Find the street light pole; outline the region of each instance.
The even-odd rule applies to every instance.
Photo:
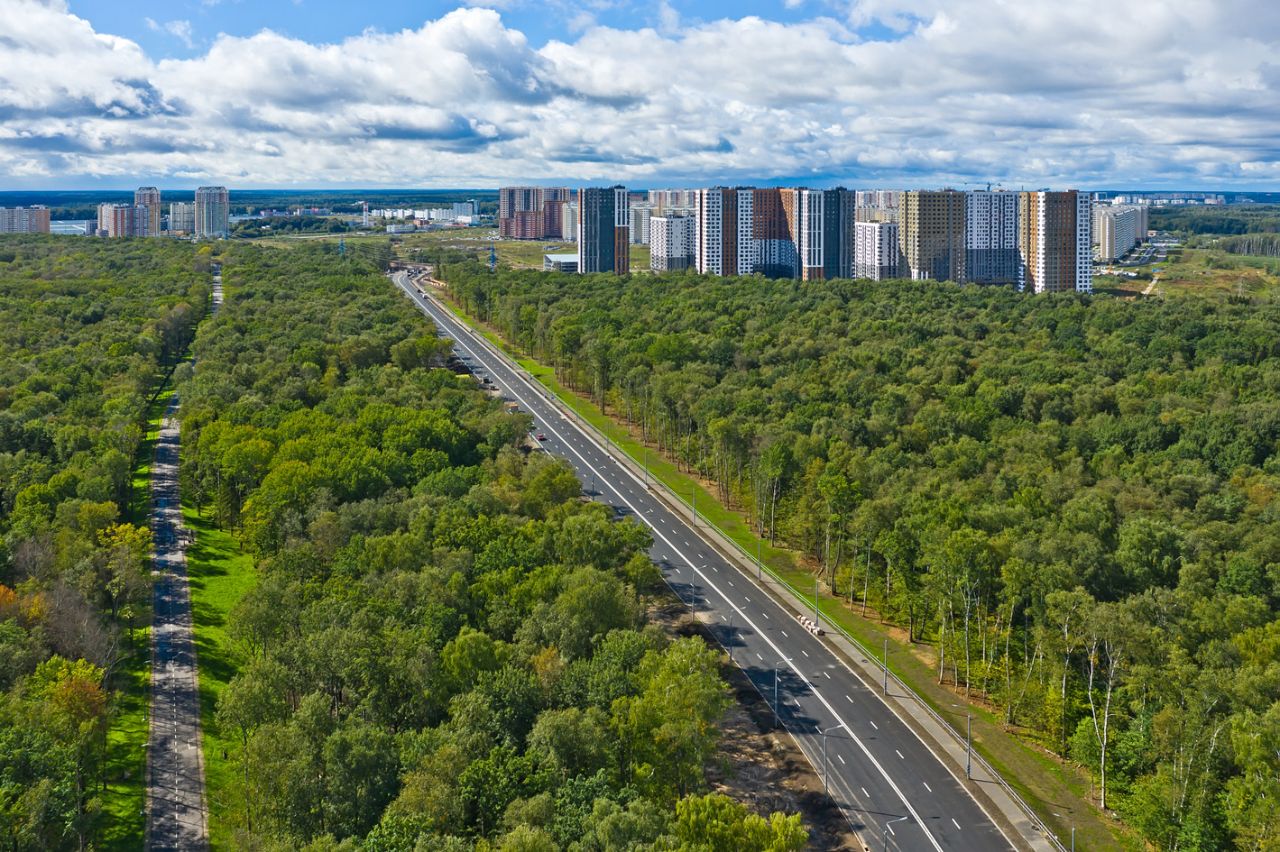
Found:
[[[823,740],[823,772],[824,794],[829,795],[829,764],[827,754],[827,739],[830,732],[838,729],[842,726],[838,724],[821,732]]]
[[[815,625],[820,628],[821,626],[819,608],[819,581],[817,577],[815,577],[814,584],[814,599]]]
[[[779,667],[790,662],[790,658],[785,658],[776,662],[774,666],[774,697],[773,706],[775,717],[775,727],[780,723],[779,702],[779,682],[778,671]]]
[[[757,540],[757,558],[758,580],[762,580],[762,560],[761,556],[762,538],[758,537]]]
[[[888,646],[888,640],[886,637],[884,641],[883,664],[883,693],[888,696],[888,668],[887,664]]]
[[[972,741],[971,732],[972,714],[967,714],[966,735],[966,744],[967,748],[966,759],[966,777],[971,779],[972,757]]]
[[[884,852],[888,852],[889,845],[889,836],[894,833],[891,827],[893,823],[907,820],[908,816],[904,816],[889,821],[886,825],[886,830],[884,834]]]

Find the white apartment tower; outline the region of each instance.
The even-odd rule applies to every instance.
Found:
[[[974,191],[966,193],[965,238],[965,278],[970,283],[1001,283],[1012,284],[1018,282],[1018,196],[1017,192],[991,191]]]
[[[652,270],[658,272],[686,270],[693,265],[696,239],[696,218],[688,215],[671,215],[669,216],[652,216],[649,221],[650,251],[650,265]]]
[[[1097,257],[1103,261],[1112,261],[1124,256],[1129,250],[1147,238],[1147,208],[1133,205],[1098,205],[1094,208],[1093,225],[1093,238],[1099,248]]]
[[[820,280],[824,277],[825,257],[825,193],[821,190],[800,189],[798,193],[798,227],[797,250],[799,258],[800,276],[802,280]]]
[[[877,222],[859,221],[854,223],[854,278],[883,280],[901,277],[900,252],[898,234],[898,222]]]
[[[756,260],[756,248],[752,233],[753,219],[753,190],[717,187],[697,191],[695,199],[696,231],[695,265],[699,272],[717,275],[748,275],[752,273]]]

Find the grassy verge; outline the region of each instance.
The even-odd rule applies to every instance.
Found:
[[[114,706],[111,725],[107,733],[106,762],[106,787],[102,794],[102,803],[104,824],[100,836],[101,848],[105,850],[133,850],[141,847],[145,831],[146,773],[146,745],[148,738],[148,706],[150,697],[149,656],[148,648],[150,629],[146,626],[134,632],[129,653],[113,675]]]
[[[194,534],[194,542],[186,553],[193,610],[194,637],[198,661],[203,751],[211,847],[231,849],[233,826],[231,815],[238,807],[239,788],[234,741],[224,737],[216,724],[214,716],[218,697],[237,670],[239,661],[234,644],[227,631],[227,617],[230,610],[256,584],[256,574],[251,557],[242,552],[233,534],[216,527],[208,517],[197,517],[194,507],[183,504],[184,523]]]
[[[889,668],[957,729],[963,729],[967,714],[973,714],[973,745],[1028,803],[1051,829],[1065,839],[1075,827],[1078,849],[1113,850],[1141,848],[1121,827],[1107,821],[1085,800],[1091,785],[1081,773],[1005,730],[999,715],[937,684],[930,666],[917,656],[918,646],[902,643],[888,627],[853,611],[842,599],[820,593],[820,609],[826,619],[839,625],[870,649],[879,649],[889,640]],[[757,553],[770,572],[788,584],[809,608],[813,606],[814,575],[801,565],[794,552],[759,540],[742,515],[726,508],[700,484],[654,450],[645,446],[623,425],[610,418],[591,401],[564,387],[556,380],[553,369],[529,357],[455,305],[456,313],[471,327],[511,357],[558,398],[605,435],[636,462],[647,465],[650,474],[686,502],[695,504],[700,518],[707,520],[751,555]]]

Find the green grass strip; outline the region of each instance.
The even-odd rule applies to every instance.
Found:
[[[224,737],[216,723],[215,714],[218,697],[238,670],[241,661],[235,644],[228,632],[228,613],[256,585],[257,577],[252,558],[242,551],[234,535],[217,527],[208,516],[198,517],[193,506],[183,503],[184,524],[195,534],[194,542],[186,553],[193,611],[194,637],[198,662],[203,754],[211,847],[217,849],[233,848],[234,814],[242,812],[243,790],[235,756],[237,745],[232,736]]]

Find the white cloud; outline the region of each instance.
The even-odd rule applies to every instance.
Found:
[[[154,61],[131,41],[96,32],[58,0],[3,0],[0,11],[0,180],[73,182],[78,178],[214,179],[243,184],[481,185],[526,178],[692,182],[807,176],[815,183],[926,185],[1001,182],[1011,185],[1253,184],[1280,176],[1280,62],[1271,57],[1280,33],[1280,11],[1249,0],[1168,0],[1157,10],[1096,0],[991,3],[986,0],[857,0],[825,7],[839,17],[784,24],[753,17],[682,25],[674,9],[660,2],[652,19],[661,29],[614,30],[592,24],[588,5],[580,34],[535,49],[492,8],[462,8],[411,31],[361,34],[334,45],[314,45],[266,30],[247,38],[219,36],[205,52],[191,59]],[[896,40],[863,39],[855,31],[875,22],[899,30]],[[189,21],[147,24],[192,44]]]
[[[178,38],[188,48],[192,50],[195,46],[192,35],[193,31],[191,23],[187,20],[174,20],[161,24],[149,17],[144,17],[147,28],[156,32],[165,32]]]

